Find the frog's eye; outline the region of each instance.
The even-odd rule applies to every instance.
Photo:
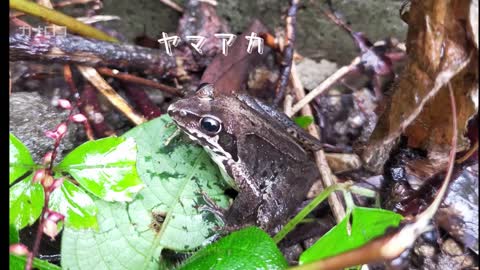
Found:
[[[202,117],[200,121],[200,128],[208,134],[217,134],[220,132],[221,128],[221,122],[215,118],[208,116],[204,116],[206,117]]]

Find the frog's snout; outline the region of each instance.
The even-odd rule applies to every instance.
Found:
[[[172,105],[171,103],[167,109],[167,112],[171,117],[172,115],[176,110],[175,103],[172,103]]]

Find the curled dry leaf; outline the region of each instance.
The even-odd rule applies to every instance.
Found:
[[[463,135],[466,130],[468,120],[478,112],[478,106],[474,100],[478,89],[478,63],[477,56],[478,52],[473,43],[468,37],[468,29],[462,21],[469,19],[469,8],[464,1],[428,1],[412,1],[408,19],[409,28],[407,38],[408,61],[404,71],[394,86],[394,92],[388,105],[371,136],[367,145],[362,154],[367,168],[376,172],[380,172],[397,138],[403,133],[407,138],[409,147],[427,150],[429,156],[433,153],[443,155],[444,159],[448,158],[449,141],[453,133],[451,125],[452,117],[447,84],[450,83],[454,91],[457,108],[458,130],[459,136],[457,146],[457,152],[469,148],[469,141]]]

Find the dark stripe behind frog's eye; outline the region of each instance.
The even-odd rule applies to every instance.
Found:
[[[206,116],[207,117],[203,117],[200,121],[200,126],[206,133],[211,134],[217,134],[221,129],[221,125],[220,121],[214,118]]]

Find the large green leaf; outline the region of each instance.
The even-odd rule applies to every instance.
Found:
[[[37,220],[41,213],[44,205],[44,188],[38,183],[32,183],[32,174],[23,180],[13,185],[9,190],[9,222],[19,230],[28,225],[32,225]]]
[[[164,116],[138,126],[123,136],[135,138],[138,149],[137,168],[139,174],[146,186],[132,203],[109,203],[97,200],[99,231],[92,231],[65,229],[62,239],[62,266],[67,269],[158,269],[161,250],[166,248],[178,251],[193,250],[202,244],[206,239],[215,234],[214,228],[222,224],[210,213],[198,208],[206,203],[200,192],[204,192],[221,207],[228,207],[227,198],[224,194],[224,182],[218,169],[202,148],[180,138],[175,139],[166,147],[163,142],[176,130],[168,116]]]
[[[303,264],[316,261],[339,254],[343,252],[357,248],[363,245],[374,238],[383,235],[385,231],[388,227],[396,227],[404,217],[394,212],[376,208],[371,208],[355,207],[352,212],[351,234],[349,235],[347,231],[347,224],[349,217],[346,217],[338,224],[323,236],[312,246],[301,254],[299,261],[300,264]]]
[[[67,172],[75,178],[83,188],[100,198],[107,201],[131,201],[138,192],[144,186],[137,173],[136,166],[136,145],[133,139],[111,137],[94,141],[90,141],[81,145],[68,154],[54,170]]]
[[[19,233],[17,229],[16,229],[14,225],[10,224],[9,227],[9,244],[19,243]]]
[[[12,134],[10,134],[9,155],[9,164],[10,162],[9,171],[9,184],[10,184],[29,171],[32,170],[35,164],[26,146],[17,138]]]
[[[25,256],[19,256],[11,254],[10,253],[9,264],[9,269],[12,270],[24,270],[27,259]],[[62,269],[58,266],[37,258],[34,258],[33,264],[33,268],[35,269],[44,270],[60,270]]]
[[[211,269],[220,270],[243,269],[255,269],[259,270],[263,269],[267,270],[286,269],[288,266],[287,262],[270,236],[260,229],[256,227],[250,227],[239,231],[235,232],[213,244],[212,244],[201,250],[188,259],[178,270],[197,270]]]
[[[65,226],[77,229],[92,228],[96,229],[98,227],[97,220],[97,207],[89,195],[85,191],[65,179],[65,182],[58,188],[54,190],[50,196],[49,204],[49,208],[64,215],[65,217]]]

